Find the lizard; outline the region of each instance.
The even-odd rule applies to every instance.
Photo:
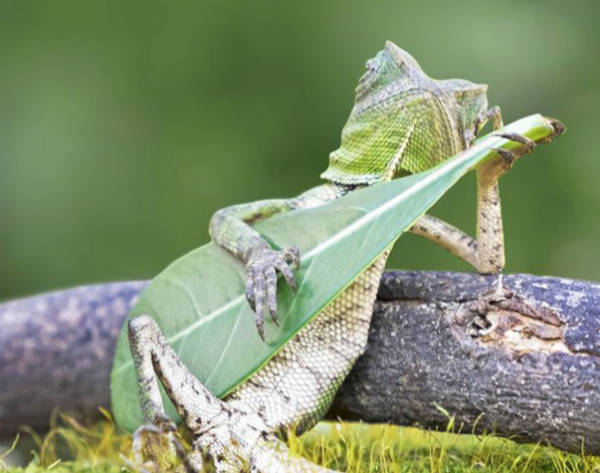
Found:
[[[321,472],[332,471],[290,455],[284,443],[286,432],[302,433],[316,424],[325,413],[341,383],[366,347],[372,309],[390,247],[306,327],[293,338],[261,369],[222,400],[210,393],[187,369],[168,344],[159,327],[150,317],[142,315],[128,322],[128,334],[138,380],[140,401],[145,424],[134,433],[133,449],[136,459],[162,471],[173,467],[172,458],[176,452],[184,459],[181,471],[198,472],[208,469],[220,472]],[[495,131],[503,126],[499,106],[488,108],[487,86],[460,79],[435,80],[427,76],[412,56],[391,42],[387,42],[385,48],[367,63],[355,93],[355,104],[343,129],[340,148],[330,154],[329,167],[321,176],[328,182],[293,198],[269,200],[237,205],[217,211],[210,221],[209,232],[214,242],[246,264],[246,297],[255,313],[257,331],[264,340],[265,311],[277,323],[277,279],[280,272],[291,287],[295,287],[293,269],[299,264],[300,256],[295,246],[277,251],[252,227],[253,223],[279,213],[320,206],[362,187],[426,170],[470,146],[483,126],[491,120]],[[516,159],[529,153],[537,143],[519,135],[499,134],[523,145],[517,153],[498,149],[499,157],[477,168],[477,228],[475,239],[441,219],[425,214],[408,230],[436,243],[471,265],[481,274],[500,274],[505,264],[503,234],[498,181],[512,166]],[[160,391],[161,384],[194,438],[185,457],[174,435],[175,425],[165,414]],[[539,142],[547,142],[565,131],[561,123],[553,122],[554,134]]]

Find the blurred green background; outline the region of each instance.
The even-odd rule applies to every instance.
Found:
[[[208,241],[207,224],[212,213],[223,206],[265,198],[291,196],[320,183],[318,175],[326,168],[328,153],[338,147],[340,132],[353,103],[353,91],[366,63],[390,39],[414,55],[427,73],[436,78],[459,77],[490,84],[489,103],[501,105],[507,122],[538,111],[562,119],[569,132],[554,144],[541,148],[517,165],[501,182],[507,247],[507,272],[525,272],[600,280],[600,60],[600,1],[480,2],[462,0],[429,2],[373,1],[245,1],[201,2],[103,1],[20,2],[0,1],[0,299],[85,283],[152,277],[173,259]],[[409,234],[398,243],[389,266],[403,268],[469,270],[442,250]],[[475,223],[475,182],[470,175],[436,206],[435,213],[471,232]]]

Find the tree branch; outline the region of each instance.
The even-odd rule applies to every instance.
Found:
[[[388,272],[383,278],[373,320],[368,349],[341,388],[327,418],[445,429],[449,421],[438,405],[455,417],[463,432],[491,432],[523,442],[546,442],[572,452],[600,453],[600,323],[600,284],[519,274],[503,277],[504,290],[498,290],[498,277],[456,273]],[[109,406],[109,373],[115,342],[125,315],[146,283],[136,282],[86,287],[0,304],[0,436],[13,435],[19,424],[45,429],[54,407],[96,418],[98,406]]]

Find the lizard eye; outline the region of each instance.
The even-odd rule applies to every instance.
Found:
[[[366,62],[366,68],[369,72],[373,72],[376,71],[377,67],[375,64],[376,63],[372,60],[370,60]]]

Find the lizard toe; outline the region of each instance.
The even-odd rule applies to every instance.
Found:
[[[282,274],[285,279],[287,284],[292,289],[295,293],[297,288],[296,281],[294,275],[287,262],[278,262],[276,265],[276,269]]]
[[[277,304],[277,276],[276,271],[273,267],[267,271],[266,276],[266,280],[267,302],[269,312],[274,323],[279,326],[279,322]]]
[[[495,135],[506,139],[523,145],[521,149],[518,150],[518,156],[524,156],[531,153],[536,146],[538,146],[536,142],[522,135],[515,133],[498,133]]]
[[[498,153],[503,160],[505,166],[505,170],[509,170],[512,166],[517,158],[517,155],[512,151],[507,150],[502,148],[497,148],[493,150]]]

